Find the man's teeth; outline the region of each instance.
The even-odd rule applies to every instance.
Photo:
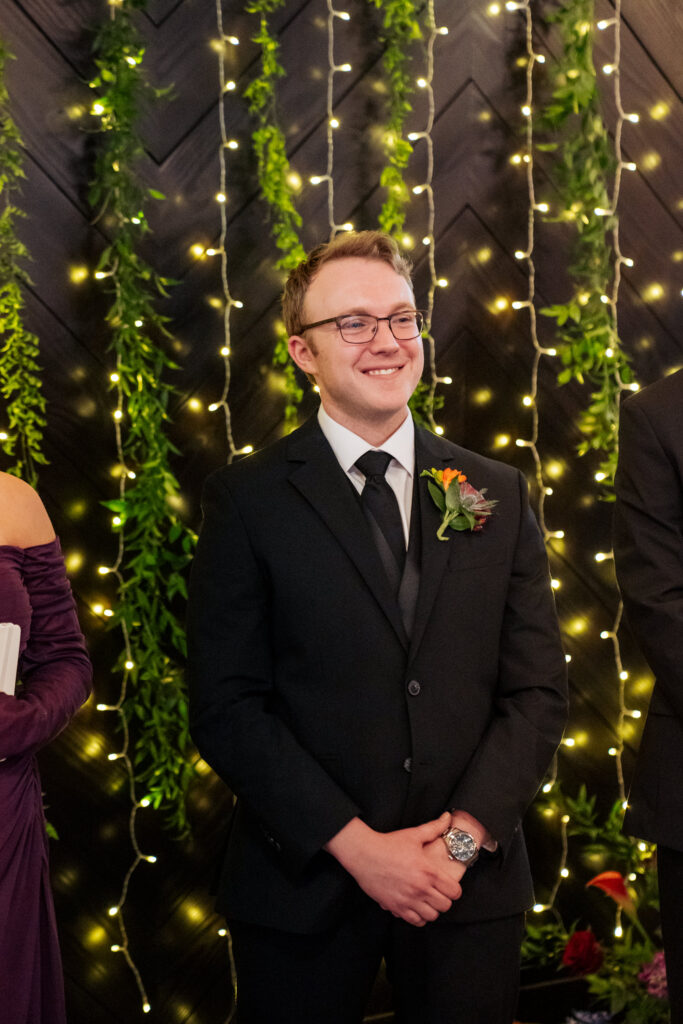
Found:
[[[368,370],[367,373],[370,375],[388,375],[398,371],[399,367],[392,367],[390,368]]]

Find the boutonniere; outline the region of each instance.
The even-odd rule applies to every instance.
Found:
[[[429,477],[428,484],[429,493],[442,515],[442,521],[437,533],[438,540],[448,541],[444,533],[448,527],[457,531],[480,531],[496,504],[497,500],[487,500],[484,496],[487,489],[477,490],[467,481],[467,477],[460,470],[448,468],[441,470],[432,469],[422,471],[421,476]]]

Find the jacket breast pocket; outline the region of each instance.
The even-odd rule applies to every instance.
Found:
[[[467,535],[462,537],[456,536],[448,543],[454,543],[449,555],[447,567],[450,572],[461,572],[466,570],[490,568],[492,570],[496,567],[504,566],[507,560],[504,551],[484,542],[483,537],[480,542],[476,535]]]

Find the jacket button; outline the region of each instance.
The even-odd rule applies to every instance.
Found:
[[[403,767],[406,772],[409,773],[412,771],[412,758],[408,757],[403,761]]]
[[[420,683],[416,680],[411,680],[408,684],[408,693],[412,696],[416,696],[420,693],[421,689]]]
[[[265,833],[265,837],[267,842],[277,853],[281,853],[281,846],[276,837],[269,833]]]

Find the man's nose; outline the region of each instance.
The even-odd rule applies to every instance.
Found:
[[[397,340],[394,336],[387,319],[382,319],[378,321],[377,330],[370,344],[372,351],[395,351],[399,348],[399,344]]]

